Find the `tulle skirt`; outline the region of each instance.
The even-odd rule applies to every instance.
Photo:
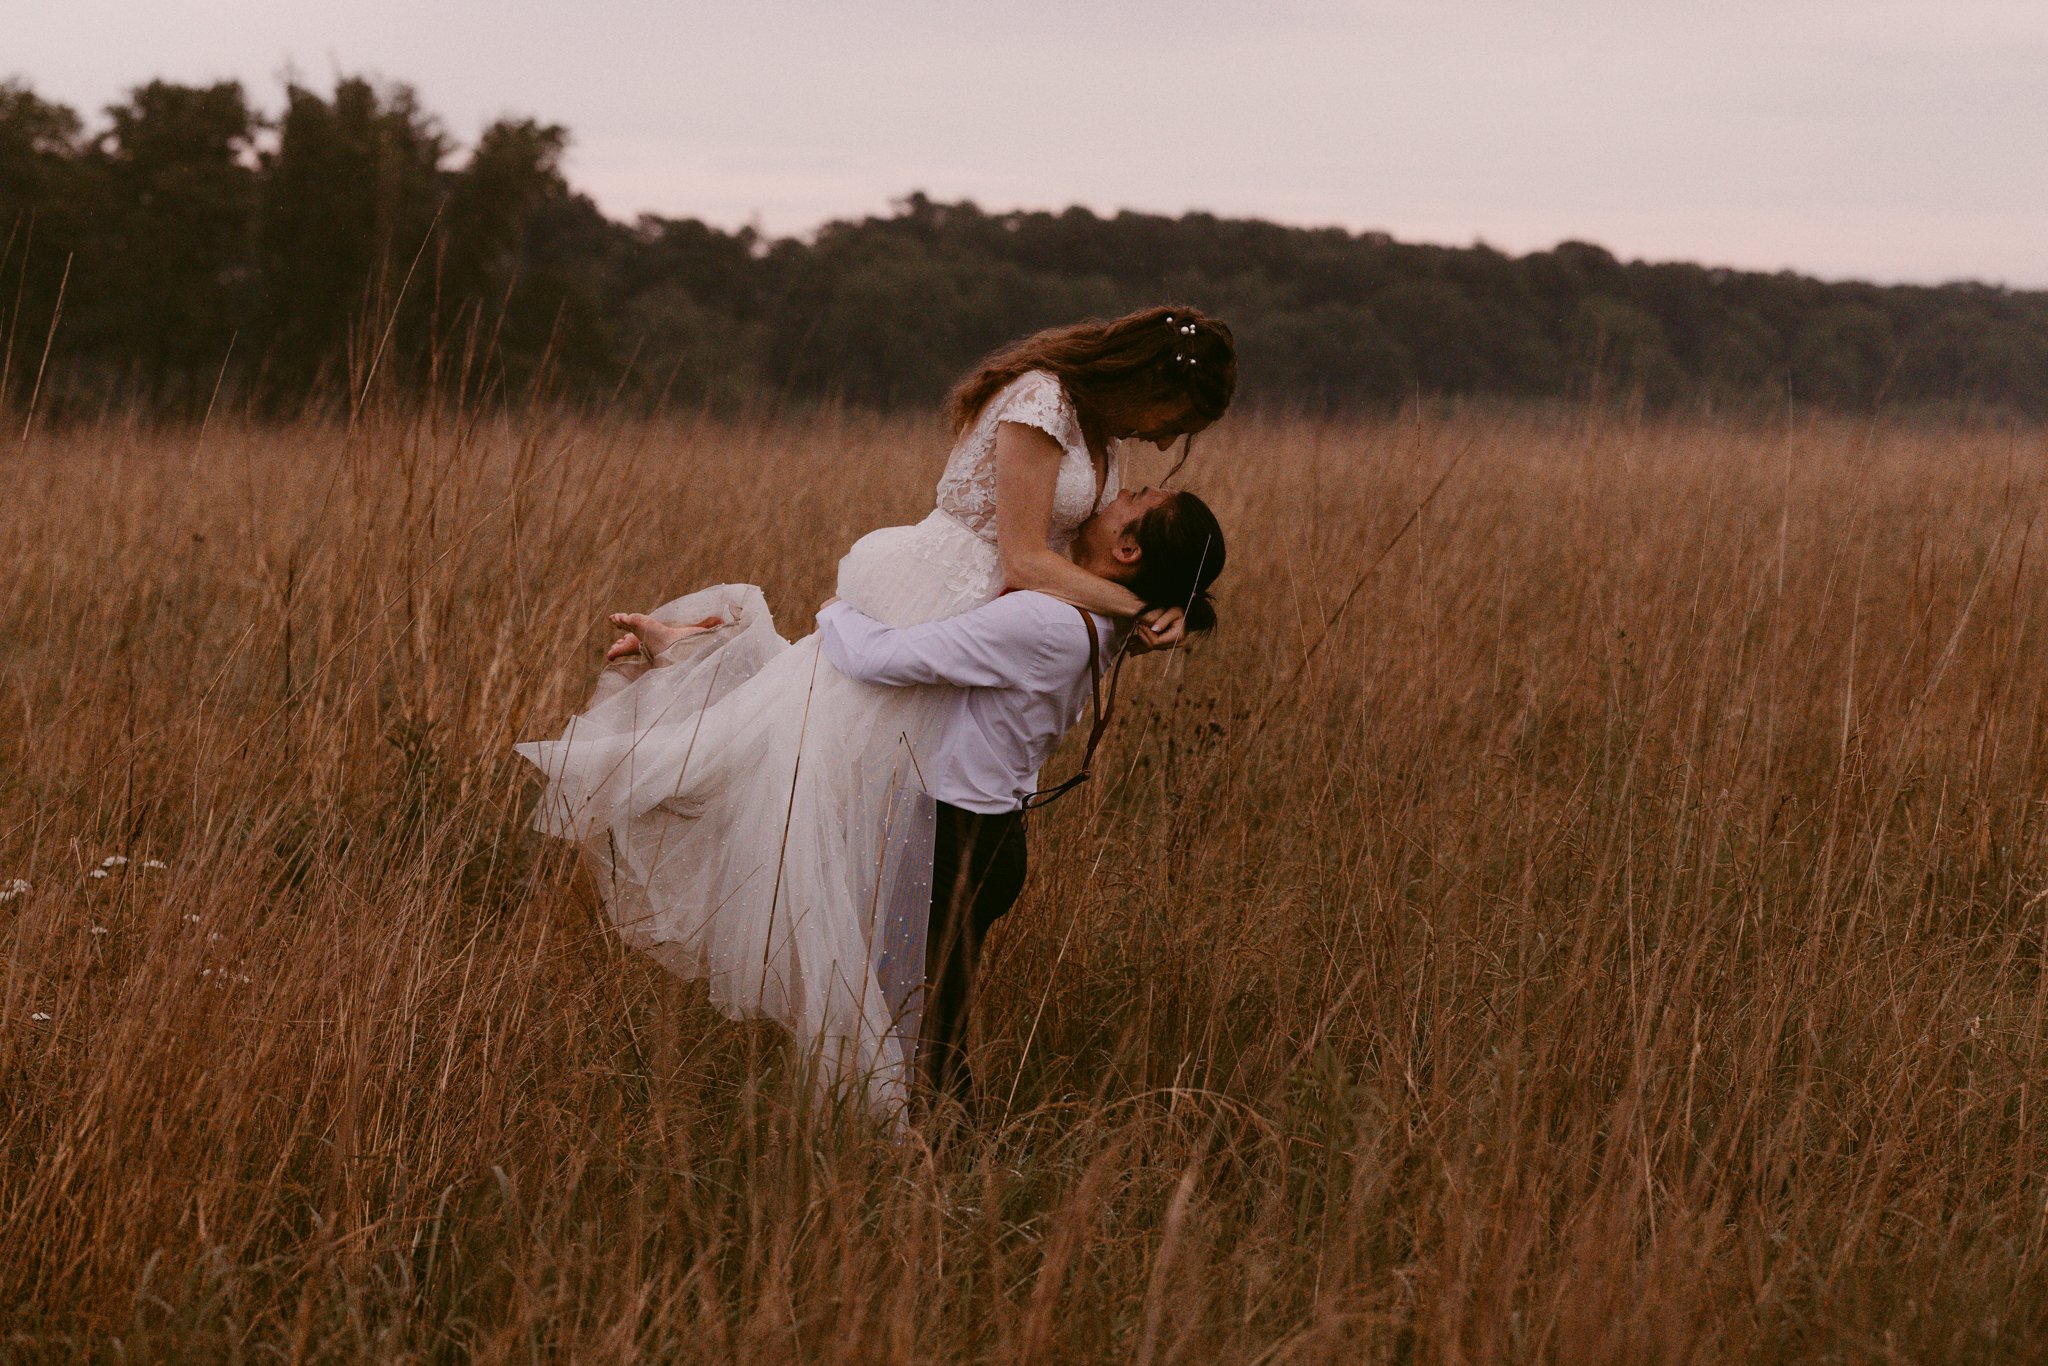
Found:
[[[851,1090],[879,1115],[900,1116],[914,1060],[922,988],[934,810],[920,773],[943,713],[943,689],[868,685],[839,673],[822,655],[816,634],[791,643],[778,635],[760,589],[742,584],[711,587],[665,604],[650,615],[677,624],[717,617],[724,625],[678,642],[656,668],[607,669],[590,703],[556,739],[515,746],[546,777],[535,828],[579,843],[603,890],[607,912],[624,939],[682,977],[706,979],[713,1002],[730,1016],[776,1019],[811,1056],[821,1090]],[[900,626],[949,616],[992,600],[1002,586],[995,548],[941,511],[916,526],[883,529],[861,539],[840,563],[838,595],[877,620]]]

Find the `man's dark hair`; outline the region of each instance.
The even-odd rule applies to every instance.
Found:
[[[1211,510],[1193,493],[1178,490],[1171,498],[1142,515],[1130,530],[1142,553],[1135,573],[1124,584],[1150,607],[1180,607],[1186,612],[1185,630],[1192,632],[1214,629],[1217,614],[1207,591],[1224,566],[1225,548],[1221,527]]]

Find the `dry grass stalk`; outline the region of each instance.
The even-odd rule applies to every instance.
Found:
[[[47,434],[0,468],[0,890],[0,1019],[0,1328],[8,1355],[208,1359],[1461,1361],[2037,1360],[2048,1343],[2044,1133],[2044,582],[2034,535],[2045,443],[2039,434],[1823,424],[1780,430],[1469,415],[1437,426],[1228,422],[1190,473],[1233,534],[1222,632],[1187,658],[1137,664],[1096,790],[1038,823],[1034,888],[991,949],[980,1074],[1007,1106],[981,1134],[933,1153],[809,1111],[771,1031],[734,1025],[616,944],[565,854],[522,831],[531,783],[506,746],[557,725],[595,670],[603,615],[710,581],[756,580],[800,629],[854,535],[926,507],[942,435],[934,426],[829,415],[782,425],[430,423],[161,436],[117,425]],[[1335,628],[1251,746],[1232,744],[1453,452],[1467,463]]]

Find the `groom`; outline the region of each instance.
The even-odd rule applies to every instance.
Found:
[[[972,1106],[973,1083],[965,1055],[965,1035],[980,947],[994,922],[1010,910],[1023,888],[1027,863],[1024,811],[1037,791],[1038,772],[1064,734],[1095,703],[1098,736],[1106,704],[1097,700],[1104,666],[1114,659],[1129,626],[1040,592],[1020,590],[958,616],[904,628],[886,627],[834,598],[818,614],[823,654],[843,674],[878,685],[953,685],[935,750],[920,758],[920,769],[937,806],[921,1059],[931,1090]],[[1215,616],[1206,592],[1224,563],[1222,533],[1209,509],[1191,493],[1151,488],[1124,492],[1079,528],[1071,553],[1079,567],[1126,585],[1150,606],[1182,609],[1190,631],[1212,628]]]

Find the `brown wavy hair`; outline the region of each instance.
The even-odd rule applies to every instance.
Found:
[[[946,408],[956,434],[971,424],[994,394],[1030,370],[1045,370],[1058,378],[1075,407],[1091,448],[1100,454],[1109,431],[1134,427],[1145,414],[1167,404],[1179,405],[1202,426],[1225,415],[1238,383],[1235,343],[1229,326],[1188,305],[1163,305],[1134,312],[1112,320],[1091,320],[1040,331],[989,355],[953,389]]]

